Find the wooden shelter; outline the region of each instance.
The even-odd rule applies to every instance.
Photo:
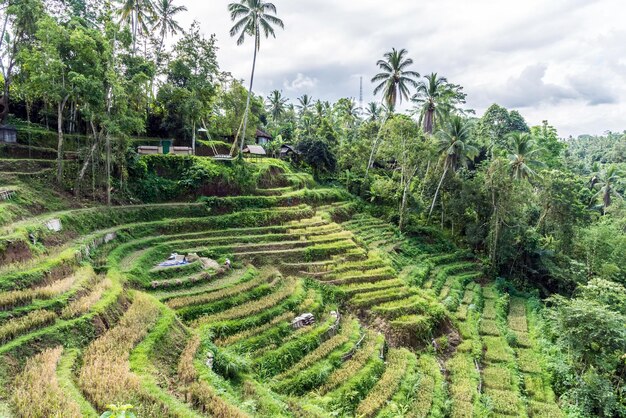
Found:
[[[246,145],[243,150],[243,153],[251,156],[258,157],[265,157],[267,154],[265,150],[262,146],[258,145]]]

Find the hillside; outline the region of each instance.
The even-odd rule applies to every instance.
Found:
[[[50,416],[62,411],[64,416],[98,416],[111,404],[132,404],[138,417],[329,416],[431,417],[504,416],[561,417],[542,355],[542,340],[536,300],[509,293],[501,284],[487,279],[480,261],[430,228],[409,236],[367,212],[367,207],[338,188],[323,188],[285,171],[275,174],[276,182],[287,186],[257,185],[254,194],[208,199],[200,203],[174,203],[105,207],[74,208],[61,196],[49,207],[38,205],[36,183],[26,174],[7,175],[2,186],[15,185],[13,199],[3,203],[3,224],[0,236],[0,354],[1,416]],[[157,268],[171,253],[194,254],[187,264]],[[313,313],[314,323],[295,329],[289,322],[302,313]],[[61,231],[50,230],[51,220],[59,220]],[[3,172],[18,171],[17,166],[6,165]],[[226,259],[232,260],[232,270],[223,266]]]

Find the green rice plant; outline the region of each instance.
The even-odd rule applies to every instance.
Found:
[[[276,324],[270,328],[263,331],[259,331],[259,328],[255,328],[255,334],[246,339],[242,340],[235,344],[228,347],[228,350],[237,353],[251,353],[259,350],[265,347],[270,347],[278,344],[288,335],[293,332],[293,328],[288,320],[293,318],[296,315],[289,313],[288,319]]]
[[[415,313],[423,313],[438,320],[445,318],[445,311],[441,305],[424,293],[417,294],[408,298],[395,301],[388,302],[372,307],[372,311],[386,317],[392,318],[404,315],[409,315]]]
[[[22,417],[35,417],[60,416],[77,417],[81,416],[81,410],[79,405],[66,395],[57,379],[56,370],[64,348],[60,347],[48,349],[28,360],[22,372],[16,376],[13,384],[14,388],[11,398],[12,403],[17,413]]]
[[[503,337],[485,336],[483,340],[485,347],[485,360],[489,362],[513,362],[513,356],[509,347],[506,341]]]
[[[231,269],[225,274],[215,278],[215,280],[196,285],[192,288],[185,288],[171,289],[151,292],[151,294],[159,299],[163,302],[167,302],[173,298],[191,296],[218,291],[247,280],[251,280],[255,276],[244,274],[248,272],[249,268],[245,268],[243,269]]]
[[[433,318],[429,316],[421,315],[405,315],[396,318],[391,321],[390,324],[393,328],[403,331],[415,332],[418,336],[422,336],[430,331],[433,325]]]
[[[313,366],[317,362],[325,358],[334,351],[341,347],[346,346],[349,341],[356,340],[360,334],[360,327],[358,321],[352,318],[346,318],[341,327],[340,332],[325,341],[318,347],[308,354],[286,371],[276,376],[275,379],[279,381],[285,379]]]
[[[325,244],[318,244],[308,247],[304,251],[304,259],[307,261],[314,261],[327,258],[334,255],[340,254],[345,251],[356,247],[356,244],[351,240],[343,240],[331,243]]]
[[[516,384],[514,380],[513,371],[505,365],[499,364],[487,364],[482,370],[484,386],[488,388],[503,390],[513,390]]]
[[[316,391],[320,394],[326,394],[344,382],[348,380],[363,367],[372,356],[377,356],[384,343],[384,337],[371,331],[368,331],[363,345],[360,349],[356,351],[352,357],[346,361],[337,369],[331,373],[324,385]]]
[[[512,416],[525,416],[525,411],[516,392],[486,388],[484,392],[489,398],[494,412],[501,414]]]
[[[534,401],[530,401],[528,409],[529,411],[529,416],[535,418],[558,418],[566,416],[559,408],[555,403],[546,403]]]
[[[508,326],[513,330],[519,332],[527,332],[528,330],[527,322],[526,317],[526,308],[525,301],[520,298],[511,298],[508,316]]]
[[[450,276],[476,268],[476,264],[471,262],[460,262],[458,263],[446,265],[437,269],[433,281],[432,288],[436,294],[439,294],[444,285]]]
[[[522,372],[529,373],[541,373],[542,371],[541,365],[542,361],[541,357],[535,351],[531,349],[517,349],[517,357],[519,368]]]
[[[206,304],[187,306],[178,309],[177,313],[180,318],[185,321],[192,321],[202,316],[211,315],[244,305],[248,302],[257,300],[271,294],[282,285],[282,280],[278,279],[268,283],[262,283],[248,291],[237,293],[231,296],[225,296],[225,297]]]
[[[367,282],[365,283],[361,283],[339,286],[339,291],[343,294],[348,295],[352,295],[370,291],[404,287],[405,285],[403,281],[399,279],[390,279],[371,283]]]
[[[268,377],[277,375],[292,366],[304,356],[312,351],[320,345],[323,337],[334,322],[334,317],[331,316],[328,320],[310,330],[300,336],[282,344],[278,348],[267,353],[259,358],[253,360],[254,366],[258,374],[263,377]]]
[[[221,338],[215,339],[215,344],[222,347],[231,346],[240,341],[249,339],[263,333],[281,323],[287,322],[295,316],[294,312],[287,311],[273,318],[268,322],[260,326],[242,331],[238,333]]]
[[[3,344],[12,339],[18,336],[34,329],[39,328],[52,323],[57,319],[56,313],[45,310],[37,310],[31,312],[24,316],[10,320],[2,325],[0,327],[0,344]]]
[[[402,298],[415,292],[415,291],[405,287],[401,288],[396,288],[377,290],[366,293],[360,293],[350,299],[350,304],[357,307],[364,308],[368,308],[375,305]]]
[[[495,299],[499,297],[499,295],[497,291],[494,286],[491,286],[483,288],[483,295],[485,299]]]
[[[482,313],[482,317],[485,319],[491,320],[495,320],[497,317],[495,302],[494,302],[493,298],[491,299],[487,299],[484,303],[484,307]]]
[[[363,368],[343,383],[332,393],[326,396],[328,408],[334,411],[338,411],[348,415],[353,415],[359,404],[372,389],[383,373],[385,367],[383,359],[377,356],[374,356],[369,358]]]
[[[260,274],[256,269],[251,268],[242,276],[236,285],[221,288],[211,292],[199,293],[171,298],[166,303],[171,309],[178,309],[180,317],[187,318],[218,311],[240,303],[244,298],[253,298],[258,296],[261,289],[271,289],[275,284],[279,283],[282,276],[275,270],[270,270],[264,271]]]
[[[379,281],[388,280],[396,277],[396,272],[389,268],[380,268],[382,269],[369,270],[362,273],[352,273],[351,275],[347,275],[329,280],[322,280],[326,283],[336,285],[344,285],[364,283],[374,283]]]
[[[523,377],[525,391],[529,398],[535,401],[550,403],[555,403],[555,396],[553,391],[543,374],[536,374],[526,373]]]
[[[230,320],[245,317],[256,314],[276,305],[290,296],[302,288],[302,283],[294,278],[288,278],[284,280],[284,286],[280,287],[277,291],[266,296],[254,302],[248,303],[242,306],[237,306],[215,314],[205,316],[194,321],[195,326],[201,326],[205,324],[210,324],[226,320]]]
[[[501,334],[498,323],[496,321],[487,319],[484,319],[480,321],[480,325],[479,330],[481,335],[486,335],[497,336],[501,335]]]
[[[407,372],[407,367],[409,363],[410,359],[413,355],[408,350],[403,349],[399,350],[391,350],[388,355],[386,367],[381,377],[372,389],[367,395],[359,404],[356,410],[356,416],[373,417],[385,404],[389,400],[399,387],[402,380]]]
[[[532,348],[533,345],[528,332],[515,332],[516,340],[516,346],[519,347],[528,348]]]

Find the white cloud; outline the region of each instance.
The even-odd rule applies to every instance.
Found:
[[[286,80],[283,82],[283,86],[286,90],[296,92],[304,91],[305,92],[309,92],[314,89],[318,82],[317,78],[312,78],[305,75],[299,72],[294,79],[290,81]]]

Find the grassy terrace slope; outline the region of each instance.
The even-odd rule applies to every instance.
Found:
[[[405,237],[387,223],[357,211],[358,205],[337,189],[303,188],[302,181],[287,187],[259,189],[257,195],[207,199],[203,202],[67,210],[8,218],[0,231],[0,416],[98,416],[110,403],[132,403],[139,417],[329,417],[435,417],[504,416],[553,417],[561,415],[540,357],[525,300],[502,294],[494,284],[485,282],[478,260],[425,233],[420,239]],[[155,267],[172,253],[195,254],[185,266]],[[296,329],[289,322],[305,311],[315,315],[315,323]],[[56,233],[44,225],[55,218],[64,228]],[[226,257],[233,261],[233,270],[222,266]]]

